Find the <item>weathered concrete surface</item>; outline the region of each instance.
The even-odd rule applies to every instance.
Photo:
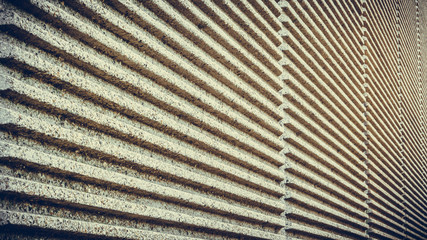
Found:
[[[0,0],[0,239],[11,239],[201,239],[426,239],[426,165],[426,77],[425,41],[426,1],[322,1],[214,0],[191,1],[85,0]]]

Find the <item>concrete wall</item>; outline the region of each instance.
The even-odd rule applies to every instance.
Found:
[[[0,0],[0,160],[0,239],[344,239],[427,239],[427,177],[426,98],[427,88],[426,1],[401,0],[397,1],[353,1],[183,0],[142,1],[134,0]]]

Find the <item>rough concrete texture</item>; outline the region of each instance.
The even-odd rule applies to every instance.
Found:
[[[366,1],[172,0],[151,1],[129,0],[0,0],[0,239],[356,239],[427,239],[427,207],[426,69],[427,1]]]

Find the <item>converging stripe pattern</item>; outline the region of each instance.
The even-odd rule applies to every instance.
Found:
[[[332,239],[427,239],[427,216],[426,66],[427,2],[415,0],[380,1],[231,0],[0,0],[0,239]]]
[[[242,238],[280,239],[279,230],[286,224],[281,214],[286,208],[280,198],[285,192],[280,185],[285,175],[279,168],[286,161],[279,154],[283,147],[279,122],[282,117],[277,110],[282,101],[278,92],[282,87],[278,77],[283,72],[278,62],[281,57],[278,23],[273,11],[278,11],[276,4],[265,5],[260,1],[100,1],[31,1],[2,1],[2,38],[1,61],[2,76],[1,107],[2,200],[1,215],[8,231],[25,226],[29,235],[39,228],[58,233],[133,239]]]

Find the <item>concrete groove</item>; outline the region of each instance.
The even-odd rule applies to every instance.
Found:
[[[271,170],[270,173],[271,175]]]
[[[250,179],[255,180],[255,178],[251,177],[248,175],[242,172],[238,172],[235,176],[242,179],[246,178],[248,180]],[[21,91],[31,91],[34,93],[38,93],[37,89],[31,87],[27,85],[23,85]],[[57,103],[62,101],[58,98],[55,98],[55,96],[45,93],[46,97],[48,97],[53,103]],[[17,81],[14,81],[13,83],[15,91],[19,91],[19,86],[17,85],[21,84]],[[223,167],[228,168],[227,166],[218,162],[214,164],[212,164],[212,166],[219,167]],[[264,182],[261,184],[259,183],[253,186],[258,186],[255,188],[259,188],[258,185],[262,185],[266,188],[269,184],[268,182]],[[68,102],[69,106],[74,105],[72,104],[79,105],[84,105],[85,103]],[[101,124],[98,131],[103,132],[102,127],[109,125],[107,124]],[[276,194],[278,194],[278,188],[273,186],[274,185],[269,185],[272,187],[269,191],[273,190],[274,193],[274,190],[272,189],[276,188]],[[134,138],[132,139],[133,143],[129,142],[131,144],[136,144],[137,140]],[[230,177],[232,176],[231,172],[228,173],[223,175]],[[103,115],[99,112],[94,114],[98,116],[98,117]],[[131,134],[134,135],[138,132],[138,129]],[[89,105],[92,109],[96,109],[96,107],[94,106]],[[71,114],[66,114],[69,112],[64,112],[60,114],[69,115]],[[85,119],[78,121],[87,121],[89,120],[85,118]],[[68,108],[63,106],[61,109],[66,109]],[[274,169],[270,169],[270,173],[274,171]],[[41,105],[43,101],[42,101],[37,102]],[[147,134],[150,134],[148,128],[147,130]],[[64,101],[63,99],[64,104],[67,104],[66,100]],[[32,95],[27,93],[28,97]],[[102,118],[110,118],[106,116],[105,116]],[[191,146],[188,146],[188,149],[191,149]],[[78,110],[76,111],[81,111],[82,109],[82,108]],[[92,126],[90,127],[96,128],[96,126]],[[249,184],[245,180],[245,184]],[[114,122],[114,119],[109,121]],[[163,141],[160,138],[159,141]],[[142,126],[139,128],[143,128]],[[162,144],[158,144],[159,146]],[[205,160],[205,164],[207,163]],[[234,179],[235,181],[238,180]],[[171,144],[173,144],[172,141]],[[20,93],[23,94],[25,93]],[[62,106],[57,106],[60,107]],[[211,151],[213,150],[208,150]],[[280,192],[279,195],[280,197]]]

